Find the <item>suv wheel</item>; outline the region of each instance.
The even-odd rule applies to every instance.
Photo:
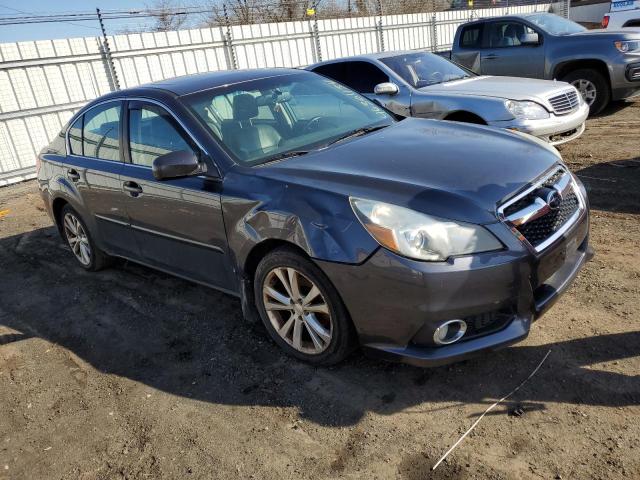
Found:
[[[610,92],[607,80],[600,72],[590,69],[580,69],[569,73],[562,78],[563,81],[570,83],[577,89],[582,96],[584,100],[590,107],[590,115],[594,115],[602,111],[608,104],[610,100]]]
[[[254,281],[255,302],[264,324],[274,341],[289,354],[297,358],[316,365],[328,365],[337,363],[346,358],[353,348],[355,337],[355,333],[347,312],[336,290],[320,269],[301,255],[290,249],[282,248],[269,253],[258,265]]]
[[[63,233],[65,238],[75,257],[83,268],[90,271],[96,271],[101,269],[108,263],[108,256],[98,248],[92,239],[88,229],[78,213],[70,206],[66,204],[61,213],[61,218]]]

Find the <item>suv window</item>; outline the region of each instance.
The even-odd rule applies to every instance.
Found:
[[[360,93],[367,94],[374,93],[375,86],[381,83],[389,82],[389,77],[378,67],[372,63],[360,61],[355,61],[351,62],[341,62],[334,64],[321,66],[315,69],[314,72],[331,78],[353,89]]]
[[[82,148],[84,156],[106,160],[121,161],[119,144],[120,136],[120,124],[121,104],[119,103],[110,103],[92,108],[83,115],[84,119],[82,133]],[[74,131],[72,126],[71,136]]]
[[[132,163],[138,165],[151,166],[156,157],[172,152],[184,150],[194,152],[190,142],[172,117],[163,109],[154,105],[144,105],[137,108],[129,108],[129,148]]]
[[[460,48],[481,48],[482,44],[482,31],[483,25],[474,25],[466,27],[462,30],[460,38]]]
[[[519,22],[496,22],[490,24],[489,31],[489,46],[492,48],[519,46],[521,45],[521,38],[526,34],[536,33],[533,29]]]

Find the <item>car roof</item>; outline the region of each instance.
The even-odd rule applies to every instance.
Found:
[[[395,51],[389,51],[352,56],[342,57],[317,63],[310,66],[310,68],[314,68],[318,66],[347,61],[356,61],[379,60],[404,55],[420,53],[434,53],[426,50],[399,50]]]
[[[119,94],[134,94],[140,90],[157,89],[172,93],[178,96],[185,95],[222,86],[230,85],[243,82],[297,73],[303,73],[303,70],[288,68],[269,68],[267,69],[253,69],[221,71],[211,72],[182,76],[158,81],[141,85],[128,90],[120,91]]]

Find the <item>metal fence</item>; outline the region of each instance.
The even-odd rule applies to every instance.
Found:
[[[302,21],[245,25],[227,25],[186,30],[0,44],[0,186],[34,177],[36,155],[61,129],[74,112],[87,102],[108,92],[166,78],[202,72],[242,68],[277,67],[300,67],[322,60],[371,52],[410,49],[446,50],[450,48],[457,26],[472,19],[518,13],[549,10],[550,3],[394,15],[321,19],[314,16]]]

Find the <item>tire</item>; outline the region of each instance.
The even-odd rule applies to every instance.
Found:
[[[289,355],[314,365],[332,365],[344,360],[355,347],[356,333],[345,307],[335,288],[319,268],[300,254],[289,248],[279,248],[266,255],[258,265],[254,279],[255,305],[266,328],[273,340]],[[285,300],[309,298],[308,302],[300,301],[293,305]],[[291,270],[294,274],[295,282],[291,282]],[[282,282],[281,277],[287,282],[288,287]],[[317,287],[317,292],[313,290],[313,286]],[[295,296],[296,290],[301,294]]]
[[[595,97],[592,101],[585,98],[590,107],[590,116],[598,114],[609,104],[611,97],[611,92],[607,80],[599,71],[591,69],[578,69],[567,74],[560,80],[570,83],[576,87],[582,95],[584,88],[589,88],[589,84],[595,87]]]
[[[61,227],[63,235],[74,256],[82,268],[89,271],[97,271],[102,269],[109,264],[110,258],[103,251],[98,248],[93,239],[90,232],[81,216],[69,205],[65,205],[62,210],[60,216]]]

